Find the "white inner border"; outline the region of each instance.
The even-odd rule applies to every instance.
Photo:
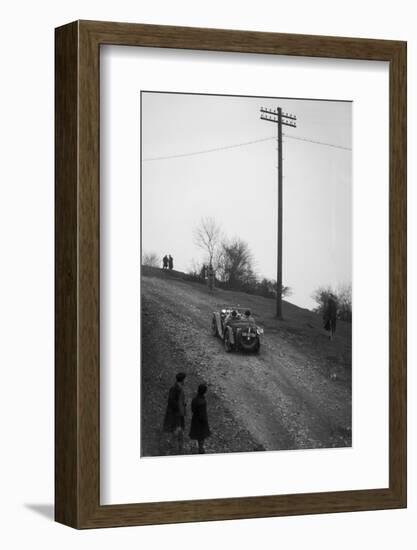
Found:
[[[100,298],[101,450],[101,504],[231,497],[378,488],[388,487],[388,163],[389,95],[388,64],[381,62],[317,59],[249,54],[231,54],[102,45],[100,57],[101,82],[100,249],[101,294]],[[353,100],[353,217],[353,448],[344,449],[285,451],[180,457],[140,458],[140,311],[140,90],[149,90],[239,95]]]

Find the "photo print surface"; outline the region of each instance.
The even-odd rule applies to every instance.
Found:
[[[140,452],[142,457],[346,447],[352,446],[352,102],[343,101],[231,96],[142,91],[140,95],[141,111],[141,300],[141,355]]]

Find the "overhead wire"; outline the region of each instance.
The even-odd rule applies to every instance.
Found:
[[[263,138],[219,147],[196,151],[171,155],[154,157],[149,157],[141,160],[143,162],[148,162],[173,159],[194,156],[223,151],[246,146],[277,139],[276,135]],[[301,141],[348,151],[352,150],[351,148],[331,143],[318,141],[305,137],[288,135],[283,133],[283,137]]]
[[[235,144],[203,150],[193,152],[171,155],[167,156],[153,157],[142,159],[142,162],[145,162],[161,160],[165,160],[184,157],[216,152],[219,151],[236,148],[266,141],[276,139],[276,137],[268,137],[260,139],[248,141]]]
[[[305,137],[288,135],[289,134],[284,134],[282,135],[290,139],[298,140],[311,143],[330,147],[348,151],[352,151],[352,148],[344,146],[334,144],[330,143],[313,140]]]

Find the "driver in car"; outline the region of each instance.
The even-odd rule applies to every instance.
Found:
[[[238,314],[236,310],[232,310],[227,316],[225,320],[225,327],[229,322],[234,321],[238,319]]]

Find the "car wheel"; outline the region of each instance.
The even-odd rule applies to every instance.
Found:
[[[211,327],[211,332],[213,336],[217,336],[218,334],[217,325],[215,317],[213,315]]]
[[[230,332],[226,331],[224,337],[224,344],[225,350],[227,353],[231,352],[232,348],[232,346],[230,340],[229,333]]]

